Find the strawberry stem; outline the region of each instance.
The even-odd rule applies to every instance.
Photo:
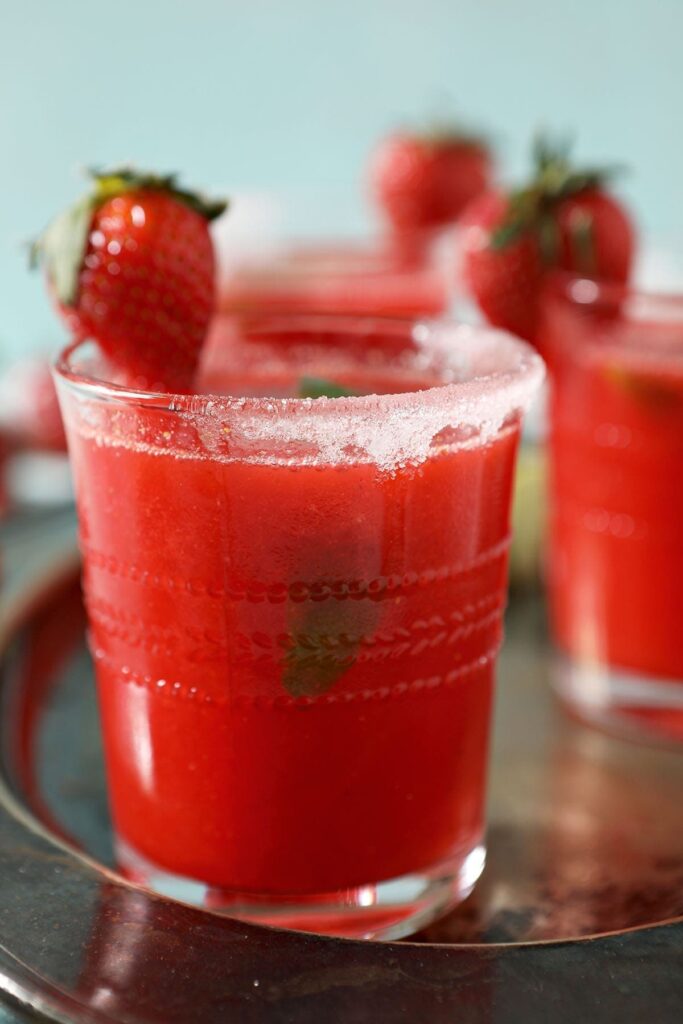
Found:
[[[105,170],[92,169],[88,172],[95,186],[90,191],[69,208],[57,216],[29,247],[29,266],[34,269],[40,262],[44,265],[57,299],[63,306],[73,307],[77,304],[80,274],[87,249],[89,234],[94,214],[102,204],[118,195],[139,190],[167,192],[210,222],[221,215],[227,207],[226,201],[210,199],[196,192],[180,188],[175,174],[160,175],[136,170],[128,165]]]
[[[576,262],[576,268],[579,273],[590,277],[596,275],[596,263],[595,242],[592,216],[586,211],[578,208],[572,211],[569,228],[572,249]]]
[[[584,191],[600,187],[620,169],[615,167],[574,169],[569,158],[571,140],[567,138],[553,141],[547,135],[539,134],[534,140],[532,147],[533,176],[529,184],[510,194],[507,215],[492,235],[490,245],[492,249],[503,249],[529,232],[536,235],[545,264],[551,265],[556,261],[559,241],[553,214],[560,201]],[[582,272],[588,273],[595,260],[593,241],[586,233],[586,225],[579,225],[578,230],[580,235],[573,244],[580,247]]]
[[[227,209],[227,201],[211,199],[198,192],[179,188],[177,174],[171,173],[163,175],[141,171],[127,165],[122,166],[104,170],[96,168],[89,169],[88,173],[95,183],[95,192],[100,203],[114,196],[139,189],[169,192],[176,198],[210,221],[221,215]]]

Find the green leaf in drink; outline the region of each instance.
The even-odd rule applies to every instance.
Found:
[[[290,616],[292,645],[284,654],[282,684],[292,697],[319,696],[327,692],[355,663],[364,638],[376,631],[379,608],[377,604],[369,599],[340,601],[331,597],[321,602],[309,601],[291,605]]]
[[[376,630],[379,613],[378,605],[368,597],[339,599],[329,595],[324,600],[314,601],[309,598],[300,602],[290,602],[287,616],[290,644],[283,657],[282,666],[282,685],[292,697],[315,697],[325,693],[354,665],[364,640]],[[318,567],[321,562],[333,572],[346,566],[345,540],[335,531],[323,541],[320,537],[315,542]],[[328,379],[306,376],[299,381],[298,395],[302,398],[332,398],[353,397],[355,393]],[[310,566],[304,552],[301,578],[309,578]],[[348,533],[348,523],[340,524],[341,534]]]
[[[357,393],[350,390],[346,389],[332,381],[322,378],[307,376],[300,379],[298,397],[315,399],[323,397],[332,398],[354,397]]]
[[[670,383],[657,377],[612,364],[606,368],[606,374],[611,383],[617,386],[630,397],[653,410],[665,411],[679,407],[683,399],[682,392]]]

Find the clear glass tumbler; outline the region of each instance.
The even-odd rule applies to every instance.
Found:
[[[543,344],[551,368],[549,589],[553,632],[562,657],[556,680],[561,694],[578,711],[597,722],[642,735],[683,739],[683,488],[679,482],[683,461],[683,296],[650,295],[580,279],[558,278],[547,292],[544,309]]]
[[[377,212],[364,201],[361,190],[350,188],[293,189],[261,193],[232,193],[230,216],[217,221],[213,231],[218,257],[218,305],[223,312],[238,313],[250,310],[284,313],[312,313],[419,318],[441,315],[448,309],[454,287],[449,244],[435,247],[433,236],[386,233],[378,222]]]
[[[140,882],[248,919],[343,935],[395,937],[409,932],[469,893],[484,864],[484,794],[493,679],[506,597],[510,497],[521,416],[542,376],[542,362],[526,345],[498,332],[448,323],[263,315],[224,323],[225,351],[212,347],[195,395],[139,393],[110,382],[114,376],[93,343],[76,343],[62,354],[56,371],[76,483],[91,648],[97,675],[111,805],[120,866]],[[322,384],[347,397],[295,397]]]

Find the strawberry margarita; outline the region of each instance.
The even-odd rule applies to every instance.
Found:
[[[85,591],[102,716],[112,812],[122,866],[151,886],[181,878],[197,882],[206,904],[244,917],[350,935],[401,935],[468,893],[483,866],[483,809],[492,689],[506,590],[510,493],[522,413],[541,377],[541,362],[525,345],[497,332],[439,323],[300,316],[235,320],[203,365],[194,396],[134,392],[111,384],[105,358],[89,343],[74,344],[61,358],[57,377],[77,486]],[[322,379],[339,398],[297,398]]]
[[[683,638],[680,627],[683,604],[683,491],[678,483],[683,459],[683,299],[641,295],[616,286],[600,286],[590,280],[560,279],[549,289],[545,302],[541,336],[553,373],[550,452],[551,458],[550,598],[553,628],[559,648],[569,657],[560,681],[564,695],[592,717],[628,723],[631,727],[683,736]]]
[[[300,312],[397,317],[437,315],[444,312],[450,299],[450,287],[446,271],[429,252],[423,240],[408,240],[374,246],[339,242],[289,245],[266,257],[244,259],[231,266],[227,262],[219,292],[219,309],[229,313],[253,310],[285,313]]]

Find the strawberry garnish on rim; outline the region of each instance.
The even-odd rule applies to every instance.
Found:
[[[567,145],[552,145],[543,138],[536,141],[534,152],[534,173],[530,183],[515,191],[488,193],[473,202],[464,213],[462,244],[464,277],[481,309],[489,321],[533,341],[536,331],[538,299],[548,273],[557,269],[601,280],[623,283],[628,279],[634,251],[634,233],[630,218],[620,203],[607,189],[615,169],[576,169],[570,164]]]
[[[91,172],[93,187],[82,199],[56,217],[32,247],[32,263],[42,262],[54,300],[72,334],[96,340],[130,385],[153,389],[189,391],[214,306],[214,252],[208,224],[226,209],[224,201],[213,201],[179,187],[175,175],[156,175],[125,168]]]

